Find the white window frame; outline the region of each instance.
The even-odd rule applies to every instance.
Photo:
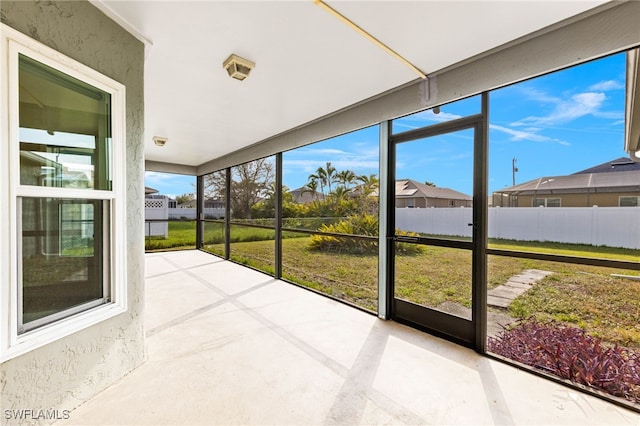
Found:
[[[634,207],[632,206],[622,206],[622,199],[625,198],[630,198],[628,199],[636,198],[637,200],[636,208],[638,206],[640,206],[640,196],[619,196],[618,206],[621,207]]]
[[[123,313],[127,310],[126,215],[126,168],[125,86],[5,25],[0,23],[0,356],[0,362],[10,359]],[[100,305],[65,317],[56,321],[23,333],[18,334],[19,296],[19,246],[18,236],[20,220],[17,214],[18,197],[39,197],[97,199],[109,201],[109,249],[105,266],[109,272],[108,289],[109,301]],[[90,190],[26,186],[20,185],[18,90],[18,54],[22,54],[103,90],[111,95],[111,166],[112,190]]]
[[[562,205],[561,197],[541,197],[543,198],[538,197],[534,197],[532,200],[532,207],[543,207],[548,208],[546,207],[552,208],[557,207],[561,207]],[[557,200],[558,202],[558,206],[554,206],[550,207],[548,205],[549,200]],[[544,205],[535,205],[535,201],[545,200],[544,201]]]

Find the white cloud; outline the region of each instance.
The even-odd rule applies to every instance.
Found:
[[[377,159],[373,160],[361,159],[355,158],[350,158],[331,161],[331,165],[338,170],[344,170],[348,169],[353,171],[357,174],[361,169],[377,169],[379,164]],[[325,167],[326,161],[322,160],[308,159],[299,159],[295,160],[286,160],[283,165],[287,172],[291,172],[295,170],[311,173],[315,172],[320,167]]]
[[[588,90],[593,91],[605,91],[623,89],[625,88],[625,84],[614,80],[609,80],[605,81],[602,81],[590,86]]]
[[[331,156],[338,155],[346,155],[350,153],[339,149],[331,148],[300,148],[296,150],[290,151],[291,154],[295,154],[300,156],[317,155],[327,155]]]
[[[393,124],[394,129],[399,128],[405,128],[410,129],[410,130],[419,128],[424,126],[418,125],[410,125],[402,121],[398,121]],[[398,133],[397,131],[394,133]]]
[[[528,87],[523,87],[522,91],[526,97],[530,100],[538,101],[538,102],[558,104],[558,103],[562,102],[562,99],[548,94],[546,92]]]
[[[450,121],[461,118],[463,117],[461,115],[443,112],[436,114],[431,110],[423,112],[425,120],[439,122]]]
[[[603,112],[598,111],[600,112],[595,112],[593,115],[598,118],[611,119],[617,120],[624,119],[624,112],[622,111],[601,111]]]
[[[513,141],[526,140],[536,142],[553,143],[557,143],[561,145],[569,146],[570,144],[567,142],[556,138],[552,138],[535,133],[540,129],[535,128],[531,128],[526,131],[513,129],[506,127],[493,124],[490,124],[490,128],[494,130],[500,131],[508,134],[513,136],[509,139]]]
[[[530,116],[516,122],[512,123],[512,126],[522,126],[527,125],[531,126],[550,125],[568,122],[587,115],[605,114],[599,111],[600,106],[602,105],[606,98],[605,94],[600,92],[585,92],[574,95],[569,99],[556,102],[556,106],[552,112],[546,116]]]
[[[172,175],[165,173],[156,172],[150,171],[145,171],[145,184],[148,186],[159,185],[172,179]]]
[[[290,175],[301,173],[308,175],[315,172],[320,167],[325,167],[327,162],[331,162],[331,165],[338,170],[351,170],[357,174],[365,173],[365,170],[369,171],[378,169],[378,148],[370,143],[359,143],[355,144],[351,143],[350,147],[354,148],[353,151],[347,151],[335,148],[321,148],[307,147],[288,152],[283,161],[283,166],[286,173]]]

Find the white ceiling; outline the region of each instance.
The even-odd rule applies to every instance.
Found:
[[[290,1],[131,1],[99,0],[94,3],[148,41],[145,68],[145,156],[147,160],[196,166],[409,82],[418,78],[412,70],[310,0]],[[406,58],[427,75],[599,5],[605,1],[426,1],[331,1],[327,3]],[[257,63],[248,80],[240,81],[229,78],[221,63],[233,52]],[[168,137],[165,147],[153,145],[152,136]]]

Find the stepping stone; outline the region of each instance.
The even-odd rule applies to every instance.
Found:
[[[488,305],[491,306],[503,308],[508,308],[512,301],[512,299],[493,296],[494,295],[488,295],[487,302],[488,300]]]
[[[526,291],[525,289],[509,287],[503,285],[496,288],[491,291],[491,295],[499,297],[509,298],[513,300],[514,299]]]
[[[522,289],[527,290],[531,288],[533,286],[530,284],[525,284],[513,281],[508,281],[508,282],[504,284],[504,286]]]
[[[508,308],[508,307],[514,299],[527,291],[537,282],[547,276],[552,274],[554,272],[533,269],[529,269],[522,272],[509,278],[506,283],[488,291],[487,301],[489,306],[504,308]]]

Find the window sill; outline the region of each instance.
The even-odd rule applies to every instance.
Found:
[[[109,303],[82,312],[59,321],[19,335],[14,334],[13,338],[8,347],[3,349],[0,358],[0,362],[4,362],[63,338],[103,322],[127,311],[126,306],[115,303]]]

